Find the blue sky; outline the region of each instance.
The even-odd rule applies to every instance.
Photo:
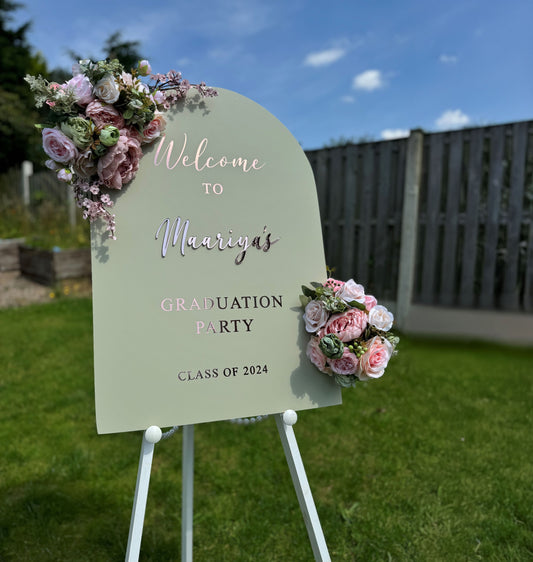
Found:
[[[15,24],[32,20],[29,43],[44,55],[50,66],[70,67],[72,62],[66,54],[68,48],[87,56],[102,58],[101,46],[113,31],[121,30],[125,39],[141,41],[141,53],[150,60],[155,73],[176,69],[192,82],[205,81],[210,85],[234,90],[258,102],[283,122],[305,149],[319,148],[332,139],[368,136],[377,140],[403,134],[417,126],[429,131],[533,119],[533,2],[529,0],[451,0],[442,3],[432,0],[375,1],[369,0],[326,1],[282,0],[204,0],[196,2],[161,0],[156,2],[96,0],[90,2],[21,0],[23,7],[16,12]]]

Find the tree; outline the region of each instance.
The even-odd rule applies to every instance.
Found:
[[[10,28],[9,24],[12,19],[12,14],[21,4],[7,0],[0,0],[0,171],[4,171],[11,167],[19,165],[24,159],[29,159],[36,154],[40,143],[40,136],[32,125],[39,119],[34,107],[33,96],[21,78],[26,74],[47,74],[46,64],[41,54],[34,54],[26,39],[26,35],[30,26],[28,22],[17,28]]]
[[[142,58],[138,50],[140,46],[140,41],[127,41],[123,40],[122,35],[120,31],[115,31],[107,40],[104,47],[104,50],[108,59],[118,59],[125,68],[127,70],[136,66]]]
[[[117,58],[127,71],[137,66],[138,62],[143,58],[139,52],[140,41],[127,41],[123,39],[121,31],[116,31],[109,36],[104,45],[104,50],[105,58],[111,60]],[[68,52],[74,61],[85,59],[96,60],[95,56],[82,56],[75,51],[69,50]]]

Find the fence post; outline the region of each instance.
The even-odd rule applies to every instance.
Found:
[[[422,172],[423,144],[424,137],[422,129],[411,130],[407,145],[406,166],[403,199],[402,222],[401,228],[399,272],[396,309],[396,323],[400,330],[405,329],[413,294],[415,270],[417,238],[419,197]]]
[[[29,206],[30,202],[30,178],[33,174],[33,163],[30,161],[23,161],[21,171],[22,194],[23,202],[25,206]]]

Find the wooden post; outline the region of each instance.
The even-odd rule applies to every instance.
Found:
[[[404,186],[402,220],[400,250],[400,257],[397,296],[396,319],[397,326],[401,330],[405,329],[413,294],[416,257],[419,197],[422,172],[423,142],[424,138],[423,130],[411,130],[407,147],[405,181]]]
[[[29,206],[30,202],[30,178],[33,174],[33,163],[30,161],[23,161],[21,171],[21,182],[22,194],[23,202],[25,206]]]

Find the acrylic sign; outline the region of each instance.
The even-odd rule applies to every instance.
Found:
[[[117,240],[107,240],[103,225],[95,222],[92,231],[93,296],[96,410],[98,433],[107,433],[146,429],[152,425],[166,427],[340,404],[340,391],[330,378],[318,372],[305,357],[306,337],[299,300],[301,285],[325,277],[325,265],[314,178],[304,152],[284,126],[263,108],[236,93],[219,89],[219,97],[202,100],[190,95],[182,106],[166,113],[167,125],[164,136],[146,151],[135,179],[124,191],[115,193]]]

